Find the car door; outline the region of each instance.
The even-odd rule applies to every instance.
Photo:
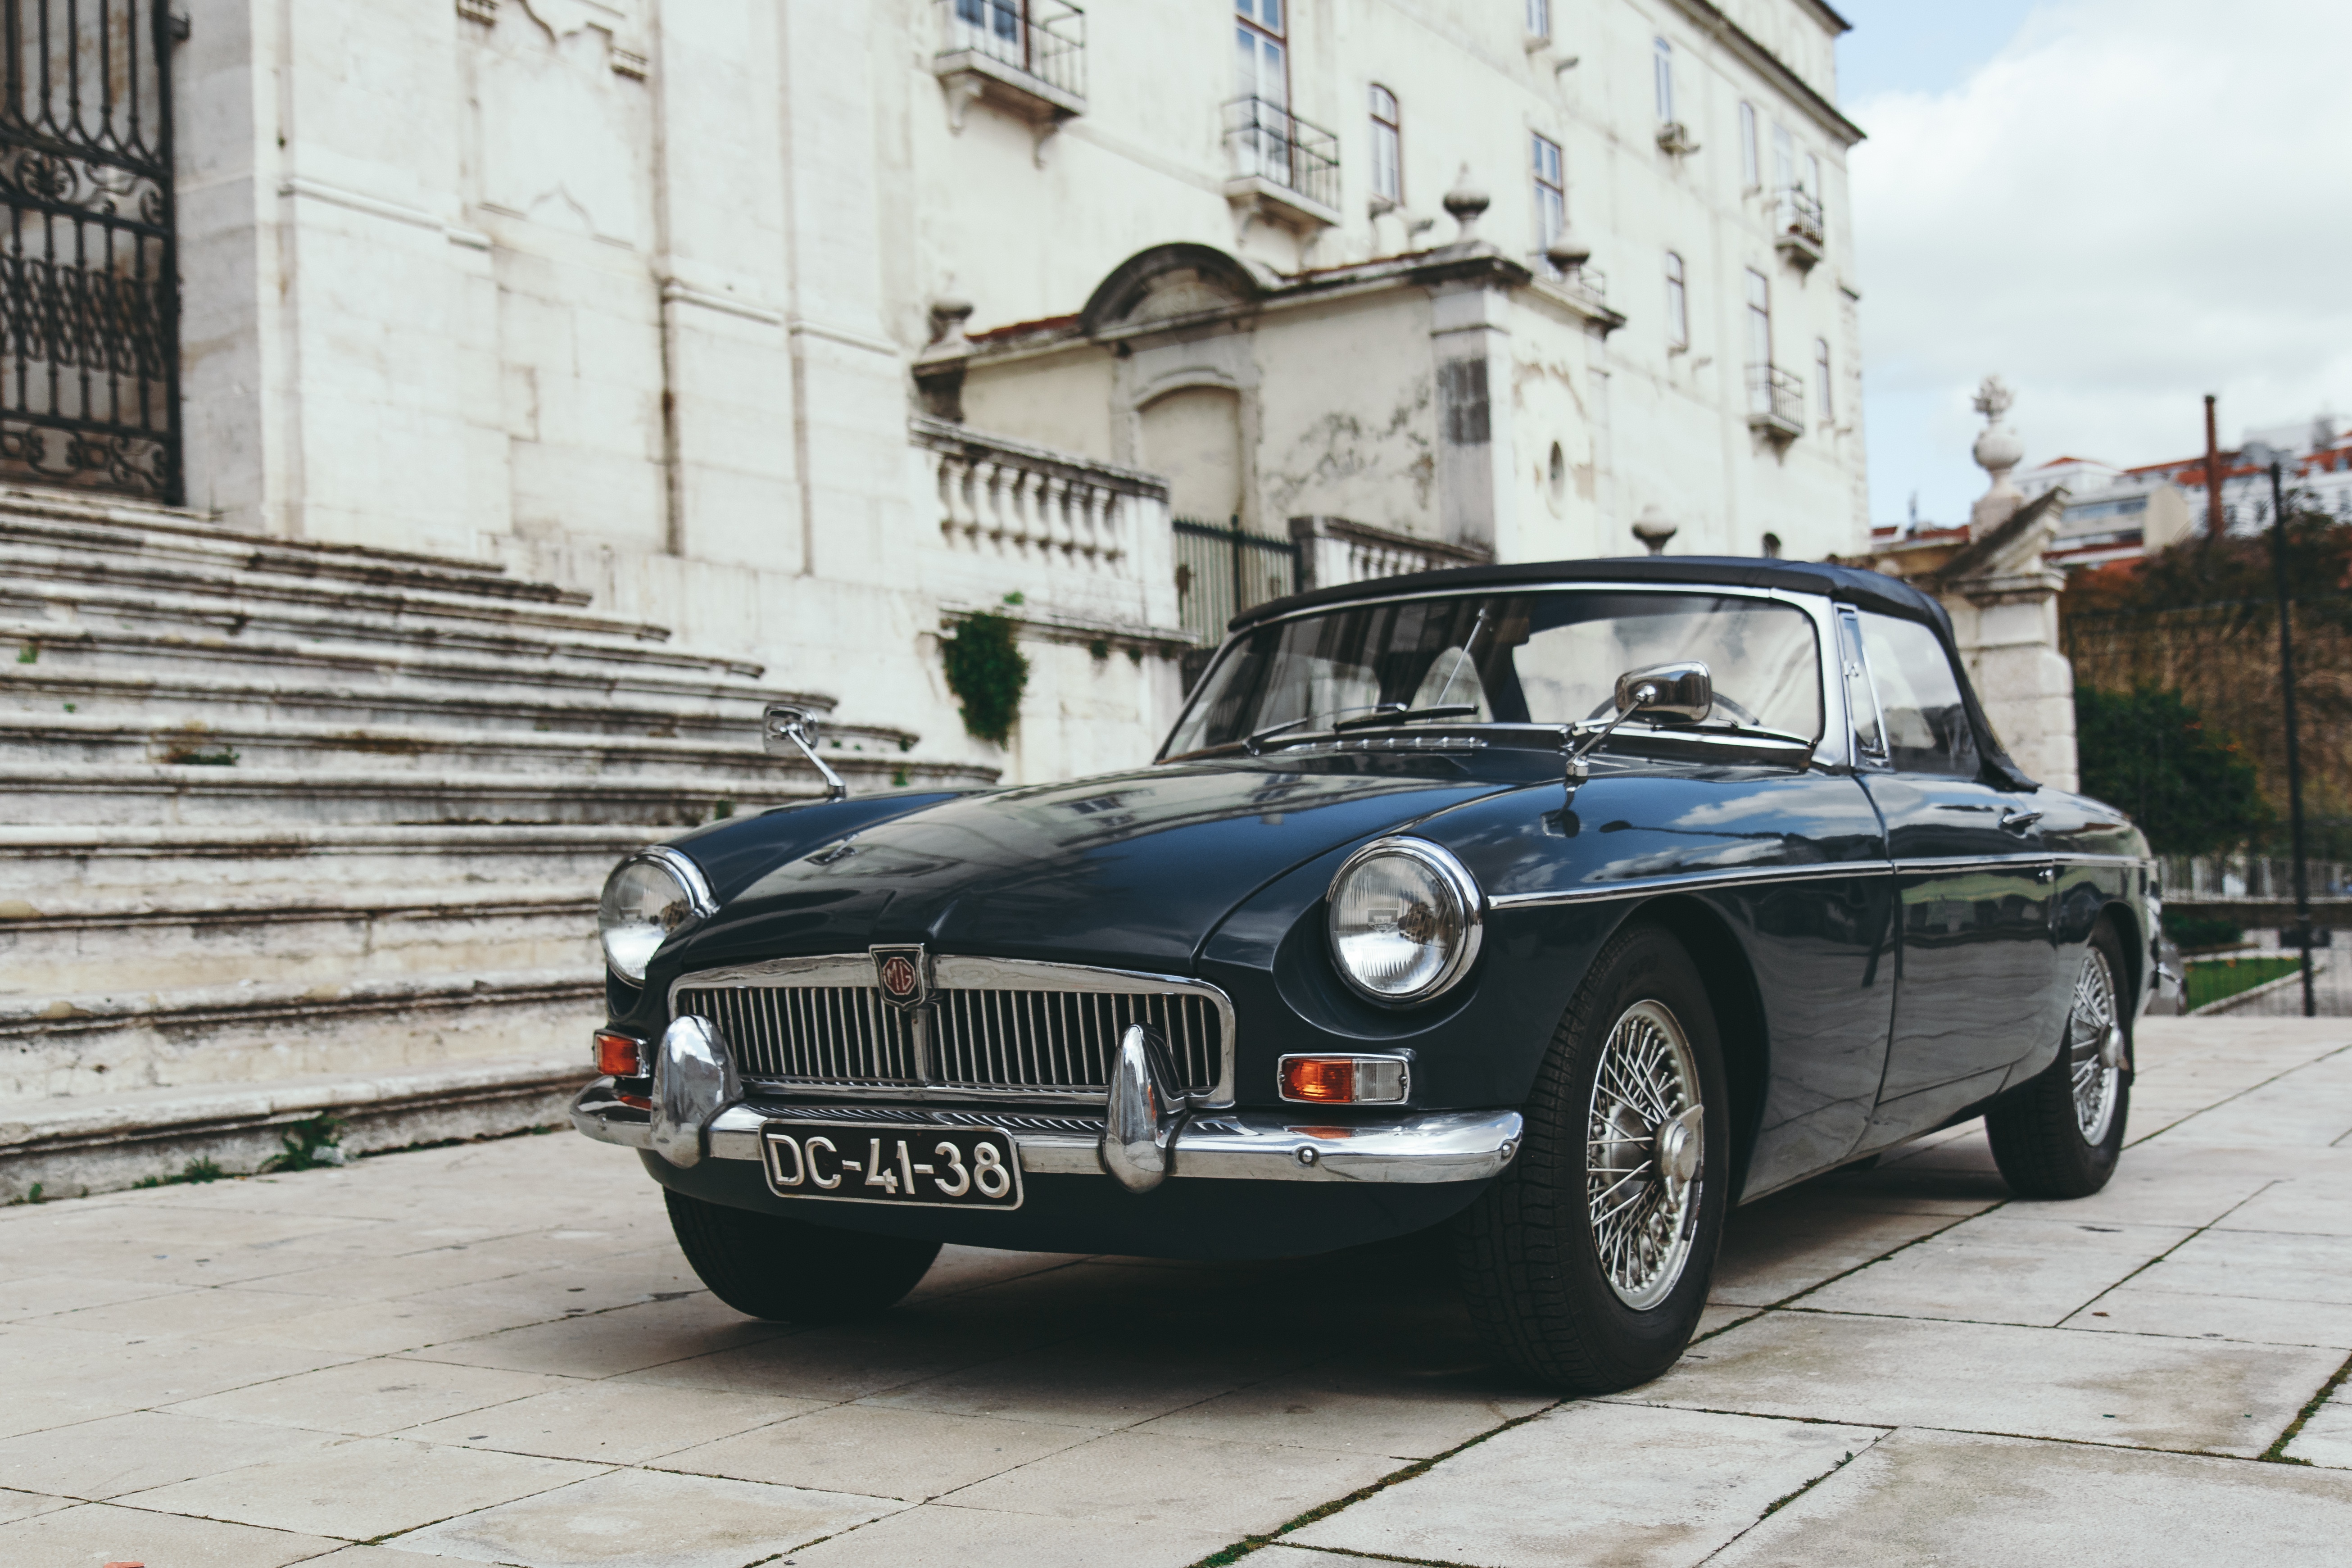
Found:
[[[1927,1129],[1999,1088],[2008,1069],[2060,1024],[2052,1014],[2056,961],[2051,919],[2054,860],[2042,840],[2034,796],[1985,784],[1979,750],[1963,702],[1961,679],[1938,636],[1925,623],[1868,611],[1841,610],[1841,621],[1876,704],[1877,734],[1865,736],[1863,781],[1882,817],[1895,869],[1899,920],[1897,973],[1892,1035],[1870,1143],[1880,1145]]]

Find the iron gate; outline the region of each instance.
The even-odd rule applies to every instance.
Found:
[[[1244,531],[1237,517],[1224,527],[1184,517],[1173,520],[1181,625],[1203,639],[1203,645],[1180,660],[1188,689],[1224,637],[1226,626],[1236,614],[1297,591],[1299,576],[1298,546],[1293,540],[1265,537]]]
[[[177,284],[172,174],[169,0],[0,0],[5,57],[0,79],[0,479],[116,492],[176,504],[182,500]]]

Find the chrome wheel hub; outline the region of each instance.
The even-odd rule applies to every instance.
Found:
[[[2087,1143],[2099,1144],[2111,1129],[2126,1059],[2126,1034],[2117,1012],[2115,980],[2105,954],[2095,946],[2087,952],[2076,982],[2066,1040],[2074,1109],[2079,1131]]]
[[[1703,1177],[1703,1117],[1695,1058],[1680,1022],[1659,1002],[1645,999],[1628,1008],[1612,1027],[1601,1052],[1588,1117],[1587,1213],[1598,1259],[1616,1296],[1630,1308],[1645,1310],[1664,1301],[1678,1282],[1691,1252]]]

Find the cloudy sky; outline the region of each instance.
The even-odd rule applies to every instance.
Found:
[[[1985,482],[1966,454],[1978,425],[1967,399],[1983,374],[1999,371],[2019,395],[2011,417],[2033,464],[2064,453],[2135,465],[2200,450],[2203,393],[2219,393],[2224,445],[2247,429],[2352,410],[2352,6],[2336,0],[1832,0],[1856,28],[1840,43],[1842,107],[1870,133],[1851,157],[1864,323],[1873,519],[1899,521],[1915,489],[1923,520],[1957,521]]]

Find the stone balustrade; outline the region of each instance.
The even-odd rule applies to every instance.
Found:
[[[961,552],[989,553],[1128,578],[1138,572],[1138,552],[1147,528],[1165,531],[1168,506],[1166,480],[1150,474],[970,429],[951,421],[919,416],[910,421],[910,437],[929,457],[938,505],[937,523],[944,544]]]
[[[1484,563],[1492,558],[1484,549],[1413,537],[1334,516],[1307,516],[1289,519],[1289,531],[1300,549],[1300,589],[1370,581],[1432,570]]]

